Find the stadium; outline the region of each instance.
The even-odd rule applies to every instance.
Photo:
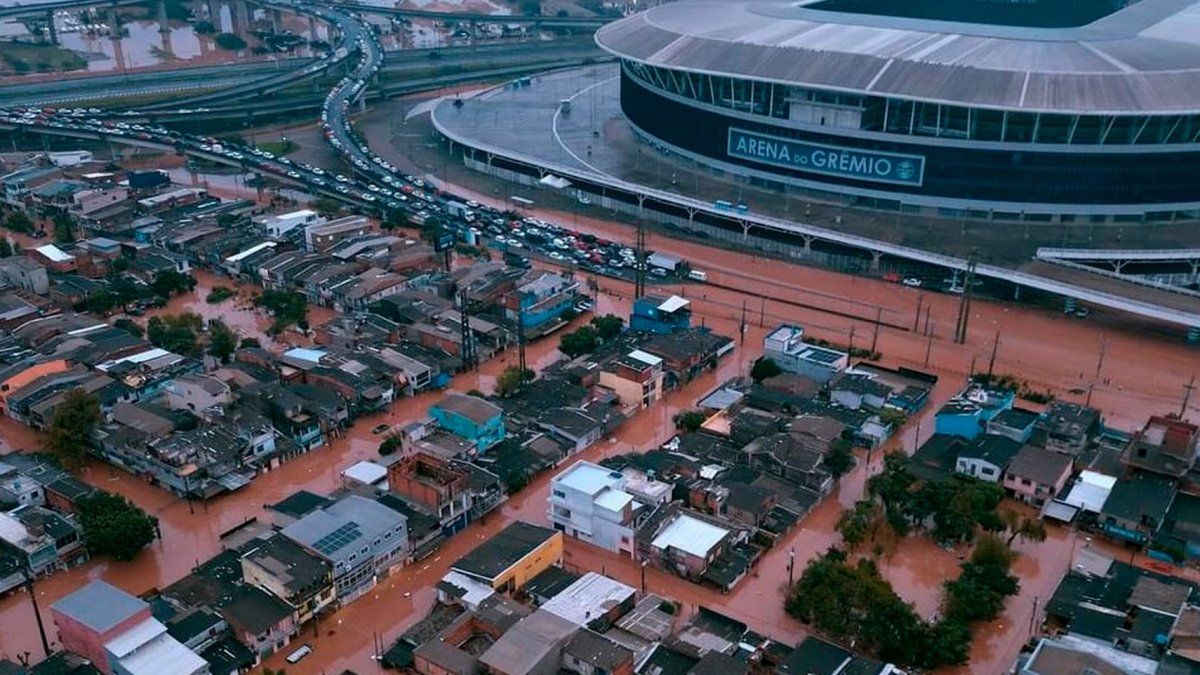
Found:
[[[650,143],[720,171],[759,182],[792,186],[874,208],[957,211],[972,217],[1108,221],[1113,220],[1195,218],[1200,209],[1200,3],[1193,0],[1027,0],[1020,3],[988,0],[800,0],[684,0],[655,7],[600,29],[597,44],[620,59],[620,107],[637,134]]]

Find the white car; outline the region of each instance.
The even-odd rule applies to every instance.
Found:
[[[901,283],[904,286],[912,288],[920,288],[923,282],[919,279],[914,277],[907,277],[902,280]]]

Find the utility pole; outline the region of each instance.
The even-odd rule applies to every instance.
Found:
[[[855,325],[851,325],[849,332],[847,353],[848,352],[852,355],[854,348]]]
[[[964,277],[962,293],[959,304],[955,335],[955,342],[959,344],[965,343],[967,337],[970,314],[970,307],[976,267],[976,258],[973,252],[968,260]]]
[[[517,324],[518,348],[518,365],[521,375],[520,381],[523,384],[525,380],[525,374],[527,370],[526,349],[526,340],[524,326],[524,308],[520,303],[520,299],[518,296],[518,320]]]
[[[33,583],[33,576],[32,569],[26,564],[23,571],[25,589],[30,598],[41,641],[43,648],[45,658],[49,658],[51,652],[44,626]]]
[[[927,339],[927,343],[925,355],[924,365],[929,366],[932,345],[933,337],[931,333]]]
[[[741,310],[740,331],[740,343],[744,344],[744,340],[747,332],[746,314],[747,310],[746,300],[744,297]]]
[[[1195,375],[1193,374],[1190,379],[1188,384],[1184,386],[1185,394],[1180,408],[1179,417],[1182,421],[1186,413],[1192,393],[1196,387],[1195,382]]]
[[[1099,348],[1098,360],[1096,369],[1095,378],[1098,378],[1100,375],[1106,352],[1107,341],[1105,337],[1101,337]]]
[[[994,371],[994,367],[997,356],[999,344],[1000,344],[1000,331],[997,329],[994,340],[988,368],[988,374],[989,380],[992,376]]]
[[[461,323],[460,327],[461,345],[460,355],[464,371],[474,369],[478,364],[472,330],[469,325],[469,303],[466,290],[462,289],[458,294]]]
[[[914,318],[913,330],[914,332],[918,331],[919,327],[922,309],[923,301],[923,294],[918,294],[918,303]]]
[[[635,291],[634,296],[635,300],[644,297],[646,293],[646,259],[645,250],[646,244],[645,221],[639,218],[637,226],[637,232],[635,254]]]
[[[876,352],[877,342],[881,320],[882,307],[877,307],[877,313],[874,324],[874,328],[872,340],[871,351],[872,353]]]

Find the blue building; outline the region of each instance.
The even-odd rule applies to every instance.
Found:
[[[689,301],[679,296],[674,295],[665,299],[654,296],[647,296],[635,300],[630,321],[630,328],[635,331],[663,334],[668,334],[686,330],[690,327],[691,314]]]
[[[1016,394],[1012,390],[986,387],[973,382],[968,388],[947,402],[938,412],[935,419],[935,432],[939,434],[947,434],[959,436],[970,440],[975,438],[983,432],[988,422],[1004,411],[1012,409]]]
[[[477,452],[481,453],[503,440],[505,436],[502,408],[478,397],[453,392],[448,394],[440,401],[431,407],[429,412],[439,425],[452,433],[473,443]]]
[[[549,332],[561,318],[563,314],[573,309],[579,295],[579,283],[572,278],[551,273],[539,272],[536,277],[519,285],[504,297],[503,302],[507,318],[515,321],[519,319],[523,328],[530,331]]]

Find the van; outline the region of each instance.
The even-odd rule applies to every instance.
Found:
[[[708,278],[706,272],[697,270],[690,270],[688,273],[688,278],[692,280],[702,282],[706,282]]]
[[[306,644],[294,651],[286,657],[286,661],[290,664],[296,664],[313,652],[312,646]]]

